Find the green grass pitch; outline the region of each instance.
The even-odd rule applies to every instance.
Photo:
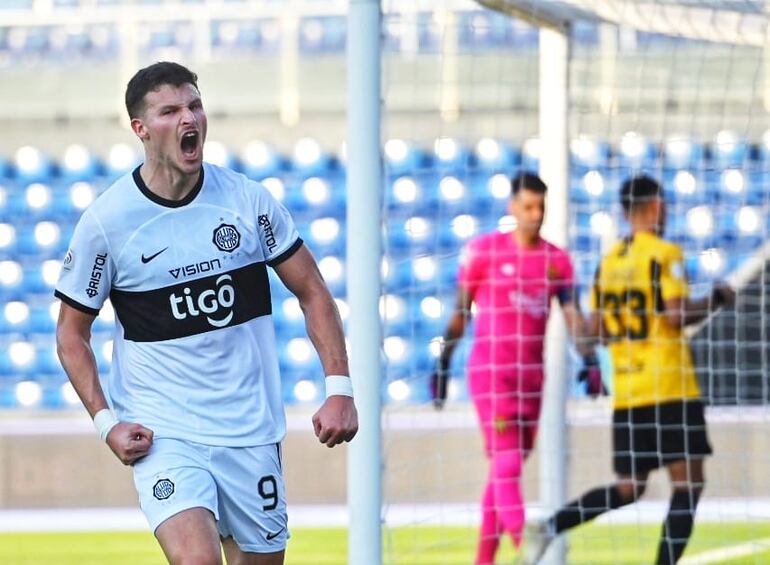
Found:
[[[7,565],[163,565],[165,560],[153,536],[147,532],[99,532],[95,533],[16,533],[0,534],[0,563]],[[456,527],[411,527],[386,530],[383,537],[385,563],[389,565],[469,565],[472,561],[477,533],[475,529]],[[574,565],[617,565],[649,563],[653,561],[659,527],[654,525],[591,525],[576,530],[570,538],[569,564]],[[287,552],[286,565],[346,565],[346,530],[339,528],[294,528]],[[697,524],[687,555],[770,537],[770,523]],[[738,565],[770,563],[770,550],[744,557],[724,560],[719,563]],[[500,564],[511,563],[514,553],[509,543],[505,543],[499,560]]]

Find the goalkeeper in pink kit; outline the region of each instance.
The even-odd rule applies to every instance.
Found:
[[[473,239],[464,250],[458,276],[458,291],[455,309],[450,318],[437,370],[431,378],[431,388],[436,408],[444,405],[451,356],[470,319],[471,304],[476,306],[474,338],[467,369],[468,386],[479,420],[489,464],[489,474],[482,500],[482,523],[475,565],[492,565],[502,534],[508,533],[518,548],[525,519],[520,481],[524,461],[533,447],[536,434],[544,379],[543,354],[546,325],[553,297],[559,300],[569,329],[574,338],[585,336],[584,323],[574,298],[572,266],[567,252],[539,237],[545,211],[546,184],[535,174],[522,173],[513,179],[509,209],[518,226],[512,233],[493,232]],[[588,381],[589,393],[596,394],[602,391],[598,368],[589,343],[579,343],[586,360],[581,377]]]

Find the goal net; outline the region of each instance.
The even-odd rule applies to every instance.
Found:
[[[549,198],[547,215],[566,213],[564,230],[553,240],[567,249],[573,265],[576,297],[584,312],[589,311],[592,281],[601,257],[630,230],[620,207],[619,186],[634,173],[646,173],[662,182],[669,209],[664,236],[681,247],[692,299],[708,296],[716,280],[728,280],[738,292],[737,303],[686,332],[706,410],[707,427],[714,454],[706,461],[706,486],[684,562],[715,562],[739,557],[758,564],[769,559],[770,509],[766,429],[770,371],[768,300],[770,133],[770,80],[766,44],[768,17],[765,2],[564,0],[541,2],[497,0],[406,3],[383,0],[383,126],[386,176],[382,314],[386,367],[384,389],[384,563],[470,563],[475,559],[483,516],[481,503],[491,471],[468,383],[468,358],[476,328],[471,322],[452,357],[447,402],[441,411],[432,405],[429,383],[456,300],[458,269],[468,242],[486,232],[510,232],[516,225],[508,210],[512,177],[525,170],[537,173],[554,151],[567,153],[564,199]],[[543,494],[563,488],[565,501],[612,481],[612,396],[593,399],[576,377],[582,360],[558,329],[545,341],[547,381],[557,379],[568,393],[562,419],[547,410],[551,388],[546,385],[537,443],[525,463],[520,484],[528,520],[547,515],[555,503]],[[550,559],[585,564],[653,562],[671,491],[664,469],[652,473],[644,499],[572,531]],[[554,132],[542,132],[543,116],[562,110],[544,102],[542,74],[550,71],[541,46],[541,29],[563,33],[568,42],[563,147],[547,144]],[[612,394],[615,379],[607,351],[599,348],[604,383]],[[510,563],[517,552],[505,534],[497,563]],[[549,431],[565,429],[564,444],[543,443]],[[562,317],[554,303],[550,318]],[[542,171],[547,181],[555,171]]]

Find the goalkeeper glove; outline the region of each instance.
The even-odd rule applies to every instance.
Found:
[[[597,357],[593,354],[583,356],[583,366],[578,374],[577,380],[582,383],[586,383],[586,393],[593,398],[600,396],[607,395],[608,393],[602,381],[600,366]]]
[[[439,410],[444,406],[447,396],[447,392],[449,376],[448,363],[439,361],[436,370],[431,374],[429,384],[429,392],[435,408]]]

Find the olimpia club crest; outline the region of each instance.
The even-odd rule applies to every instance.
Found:
[[[216,228],[213,233],[213,242],[220,251],[231,252],[238,248],[240,243],[240,235],[235,226],[223,223]]]
[[[165,500],[175,493],[175,486],[173,482],[167,478],[163,478],[158,480],[155,484],[153,488],[153,494],[156,499],[161,500]]]

